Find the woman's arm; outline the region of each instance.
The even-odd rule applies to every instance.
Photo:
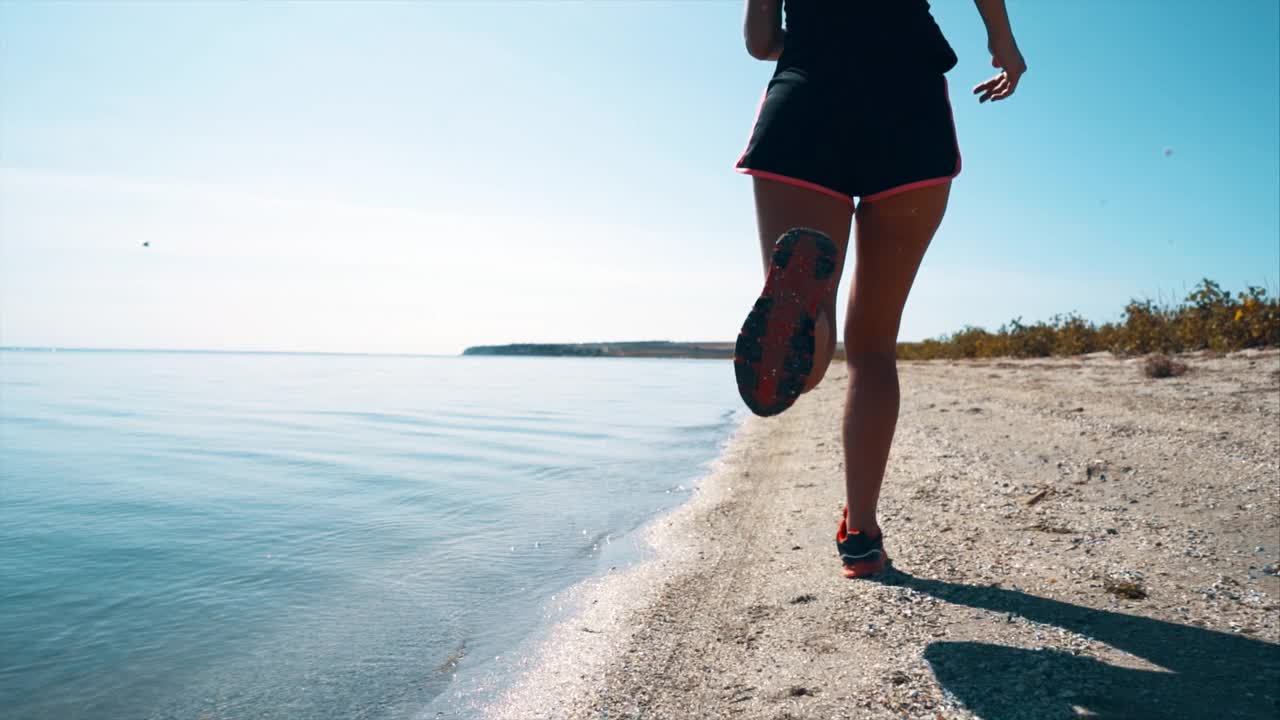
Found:
[[[1027,70],[1026,64],[1014,38],[1007,12],[1005,0],[974,0],[977,8],[987,29],[989,50],[992,54],[992,66],[1003,70],[1000,74],[974,87],[974,94],[978,94],[980,103],[989,100],[1001,100],[1009,96],[1014,92],[1021,77]]]
[[[996,39],[1006,40],[1012,43],[1013,37],[1007,12],[1005,0],[975,0],[975,4],[981,16],[988,33],[989,43],[993,43]]]
[[[757,60],[776,60],[782,52],[785,34],[781,22],[781,0],[746,0],[744,23],[744,37],[748,53]]]

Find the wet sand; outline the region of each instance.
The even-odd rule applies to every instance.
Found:
[[[574,589],[583,610],[556,628],[511,691],[489,710],[492,718],[937,718],[1276,718],[1280,713],[1280,380],[1280,351],[1189,357],[1186,376],[1156,380],[1143,377],[1138,362],[1099,355],[1053,360],[903,363],[903,408],[883,493],[881,522],[894,567],[881,581],[843,579],[833,537],[844,497],[839,422],[846,376],[842,366],[833,367],[822,385],[779,418],[749,418],[690,502],[648,529],[656,558]]]

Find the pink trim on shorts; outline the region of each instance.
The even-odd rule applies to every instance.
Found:
[[[949,85],[944,76],[944,88],[947,94],[949,114],[953,132],[953,137],[957,150],[955,171],[948,176],[927,179],[910,183],[892,188],[859,198],[861,202],[877,200],[904,192],[949,182],[960,174],[962,166],[962,160],[959,148],[958,136],[955,125],[954,116],[949,97]]]
[[[854,201],[851,196],[844,194],[832,189],[807,181],[770,172],[748,168],[738,167],[734,169],[740,173],[784,183],[808,189],[841,199],[853,205]]]
[[[852,197],[815,183],[770,172],[743,167],[742,164],[745,160],[757,124],[767,98],[768,87],[762,94],[752,126],[751,134],[747,137],[747,144],[735,165],[735,170],[740,173],[784,183],[812,190],[845,200],[853,205]]]
[[[873,201],[905,192],[941,184],[948,182],[958,175],[958,169],[954,175],[928,179],[894,187],[884,191],[861,197],[861,202]]]

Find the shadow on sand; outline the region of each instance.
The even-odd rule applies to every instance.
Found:
[[[1202,720],[1219,718],[1273,720],[1280,718],[1280,646],[1247,637],[1075,605],[1002,588],[973,586],[922,578],[891,568],[882,579],[885,584],[907,587],[948,602],[1021,617],[1088,636],[1160,667],[1162,671],[1128,669],[1090,658],[1052,650],[1030,650],[979,642],[933,642],[924,651],[941,685],[986,720],[1041,719],[1096,717],[1111,720]]]

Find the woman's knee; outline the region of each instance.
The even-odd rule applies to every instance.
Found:
[[[844,331],[844,344],[847,358],[860,357],[871,359],[882,356],[894,357],[896,352],[898,325],[896,316],[892,318],[885,317],[884,313],[877,315],[869,313],[860,313],[852,307]]]

